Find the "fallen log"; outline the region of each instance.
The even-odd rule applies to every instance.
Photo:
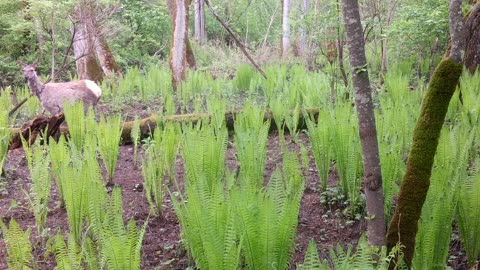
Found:
[[[10,150],[22,147],[21,136],[27,140],[30,144],[34,143],[39,134],[42,134],[48,126],[47,134],[43,137],[48,138],[52,137],[56,140],[62,134],[68,136],[68,127],[62,124],[64,120],[64,114],[60,114],[50,117],[43,115],[38,116],[27,122],[20,128],[12,128],[12,139],[9,148]],[[200,114],[190,114],[166,116],[160,117],[154,114],[146,118],[140,120],[140,128],[141,138],[145,138],[151,136],[158,123],[166,123],[170,122],[177,123],[191,123],[194,125],[203,120],[208,120],[213,115],[210,113],[202,113]],[[121,144],[128,144],[132,142],[131,137],[131,131],[135,121],[129,121],[122,124]],[[319,110],[315,108],[307,108],[304,114],[299,114],[298,129],[306,129],[305,115],[310,115],[317,121]],[[242,111],[231,111],[225,113],[225,123],[227,128],[230,132],[234,132],[234,124],[236,116]],[[264,121],[271,121],[269,132],[271,133],[277,129],[272,113],[266,110],[264,117]]]

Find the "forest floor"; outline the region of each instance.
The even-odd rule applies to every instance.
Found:
[[[362,218],[350,218],[343,213],[344,207],[342,201],[335,204],[321,203],[321,192],[318,174],[307,135],[301,133],[295,143],[286,135],[286,140],[290,149],[299,152],[299,145],[304,144],[309,153],[309,168],[303,168],[303,175],[306,181],[304,194],[301,204],[298,223],[295,249],[290,269],[295,269],[296,264],[303,262],[303,258],[310,240],[315,239],[322,258],[327,258],[329,247],[336,247],[339,242],[343,246],[349,244],[356,245],[360,237],[366,230],[366,221]],[[42,239],[36,235],[35,222],[33,213],[27,209],[28,202],[25,194],[30,190],[31,182],[23,149],[10,150],[5,166],[6,180],[4,189],[0,191],[0,216],[6,222],[13,217],[23,229],[32,228],[31,241],[34,245],[34,256],[39,269],[53,269],[55,265],[53,255],[45,257],[45,245]],[[147,226],[142,248],[141,269],[184,269],[194,265],[193,260],[188,256],[180,238],[180,226],[176,217],[170,198],[167,193],[165,198],[161,217],[150,217]],[[136,185],[142,185],[143,181],[141,169],[134,166],[133,159],[133,145],[120,146],[119,157],[114,178],[114,183],[122,188],[124,216],[125,221],[133,218],[139,226],[143,226],[149,214],[149,207],[143,190],[137,189]],[[47,225],[49,229],[48,233],[51,237],[59,231],[64,233],[68,231],[67,215],[65,209],[57,206],[59,199],[59,193],[54,183],[52,188]],[[281,150],[278,134],[271,134],[268,139],[267,158],[264,175],[267,180],[281,162]],[[448,264],[454,269],[465,269],[465,257],[460,249],[458,240],[454,240],[451,249],[451,260]],[[236,171],[238,164],[234,148],[228,147],[226,155],[226,163],[231,171]],[[181,183],[184,177],[184,168],[182,158],[178,156],[176,162],[177,180]],[[0,240],[0,270],[7,269],[5,244]],[[333,169],[330,174],[329,185],[333,187],[336,185],[336,173]],[[18,206],[10,209],[11,201],[15,200]],[[144,149],[139,145],[139,161]]]

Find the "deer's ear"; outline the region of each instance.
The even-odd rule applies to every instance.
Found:
[[[26,66],[26,64],[20,60],[17,60],[18,65],[22,67],[22,68]]]
[[[34,66],[32,67],[37,68],[38,64],[39,64],[39,60],[37,60],[30,66]]]

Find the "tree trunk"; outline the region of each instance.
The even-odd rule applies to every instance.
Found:
[[[197,41],[202,44],[206,42],[207,38],[206,30],[205,17],[205,4],[204,0],[195,0],[194,5],[194,36]]]
[[[282,0],[282,36],[281,51],[281,55],[284,59],[289,53],[291,44],[290,39],[290,22],[289,18],[290,14],[291,0]]]
[[[95,81],[99,81],[103,79],[103,73],[101,68],[96,61],[95,53],[95,37],[93,23],[93,15],[86,4],[80,4],[75,7],[74,13],[72,15],[76,21],[75,26],[75,35],[73,43],[73,50],[76,61],[77,73],[79,79],[87,79]]]
[[[298,29],[298,36],[296,42],[296,56],[303,57],[305,57],[306,53],[307,41],[307,33],[305,27],[305,19],[308,13],[309,7],[309,0],[302,0],[300,3],[300,17],[299,19],[300,21]]]
[[[413,135],[413,141],[408,158],[406,171],[401,186],[396,209],[388,228],[387,241],[387,253],[399,243],[404,247],[403,253],[406,264],[411,267],[414,255],[416,234],[418,229],[418,223],[423,205],[426,198],[430,183],[430,178],[436,150],[441,131],[451,98],[459,82],[463,67],[461,54],[464,47],[464,41],[462,21],[463,21],[461,9],[462,0],[451,0],[450,4],[449,19],[451,42],[451,49],[449,57],[441,61],[434,73],[423,101],[421,111]],[[389,269],[395,269],[396,259],[390,262]]]
[[[188,32],[187,34],[188,26],[188,7],[187,0],[169,0],[170,5],[171,9],[172,27],[172,43],[170,59],[170,66],[172,73],[172,85],[175,91],[177,90],[178,84],[186,78],[187,60],[187,56]]]
[[[366,197],[367,211],[369,217],[367,225],[367,234],[369,245],[380,246],[385,245],[385,233],[386,231],[384,217],[384,199],[377,136],[371,91],[366,62],[363,34],[358,5],[357,0],[342,0],[342,10],[347,38],[347,43],[350,54],[350,60],[355,97],[355,104],[357,109],[360,139],[362,147],[362,154],[364,170],[364,185]]]
[[[465,60],[464,58],[465,65],[472,75],[477,69],[480,62],[480,3],[477,3],[469,14],[465,23],[466,37]]]
[[[96,52],[98,58],[102,69],[106,77],[111,77],[115,75],[119,75],[121,71],[120,67],[117,63],[112,52],[109,47],[106,38],[100,33],[97,37],[95,44]]]

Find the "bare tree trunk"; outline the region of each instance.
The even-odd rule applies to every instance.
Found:
[[[95,44],[96,52],[99,61],[102,69],[106,77],[111,77],[117,75],[119,75],[121,71],[120,67],[116,61],[114,56],[108,45],[106,38],[100,33],[97,37]]]
[[[188,24],[187,27],[187,31],[186,44],[187,42],[186,49],[186,58],[188,67],[192,69],[196,69],[196,63],[190,41],[188,37]],[[172,29],[174,28],[175,22],[174,15],[175,17],[175,1],[177,0],[167,0],[167,5],[172,25]],[[186,0],[186,5],[188,10],[188,7],[191,2],[191,0]],[[187,21],[188,23],[188,19],[187,17]]]
[[[307,39],[307,34],[306,30],[304,26],[305,24],[305,19],[308,13],[309,7],[309,0],[302,0],[300,3],[300,19],[299,17],[300,22],[298,30],[298,36],[296,42],[296,56],[305,57],[306,53]]]
[[[207,38],[206,30],[205,17],[205,4],[204,0],[195,0],[194,5],[194,36],[196,40],[202,44],[206,42]]]
[[[74,35],[73,49],[76,60],[77,74],[80,79],[89,79],[95,81],[99,81],[103,79],[103,72],[96,60],[95,53],[95,34],[93,25],[94,15],[90,9],[89,2],[83,3],[77,5],[72,16],[76,21]]]
[[[346,34],[347,32],[347,44],[349,49],[353,83],[355,94],[355,102],[358,118],[360,139],[362,147],[362,154],[364,169],[364,183],[366,198],[367,212],[369,217],[367,225],[367,234],[369,245],[380,246],[385,245],[385,235],[386,229],[384,217],[384,198],[379,154],[374,112],[365,54],[365,47],[362,28],[357,0],[342,0],[342,10]]]
[[[282,57],[286,57],[289,53],[291,44],[290,39],[290,17],[289,19],[290,14],[291,0],[282,0],[282,36],[281,51],[281,55]]]
[[[449,20],[451,40],[451,49],[449,57],[442,60],[435,70],[422,104],[421,112],[414,130],[413,141],[408,158],[406,172],[403,179],[396,209],[388,228],[387,241],[387,252],[389,252],[399,243],[404,246],[403,253],[406,264],[411,268],[415,249],[415,239],[422,208],[428,192],[433,163],[441,131],[451,98],[458,84],[462,71],[462,52],[464,48],[464,39],[463,20],[461,8],[462,0],[450,0]],[[392,259],[388,269],[396,269],[396,259]]]
[[[172,23],[173,21],[172,30],[172,45],[170,59],[170,66],[172,73],[172,85],[175,91],[180,81],[184,80],[186,77],[187,62],[188,26],[188,7],[187,0],[168,0],[172,8]]]

